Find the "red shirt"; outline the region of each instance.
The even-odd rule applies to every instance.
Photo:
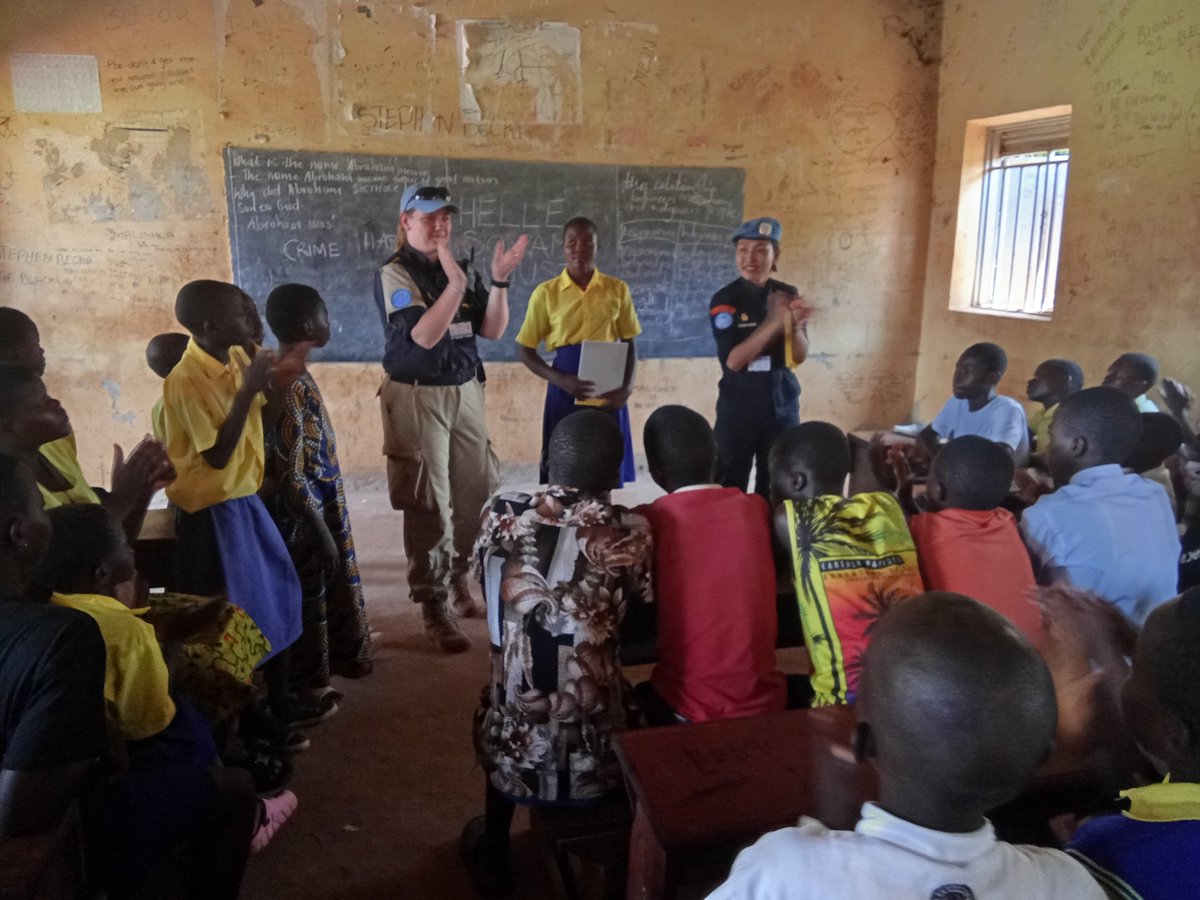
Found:
[[[737,488],[706,488],[670,494],[639,510],[650,519],[654,543],[653,583],[657,607],[659,661],[650,678],[655,690],[680,714],[694,722],[754,715],[786,708],[786,680],[775,668],[775,645],[777,634],[776,583],[768,505],[761,496],[745,494]]]
[[[927,589],[957,592],[976,599],[1007,617],[1036,646],[1040,646],[1043,629],[1040,612],[1029,596],[1036,584],[1028,553],[1018,531],[1014,517],[1005,509],[983,510],[948,509],[916,515],[909,524],[917,549],[919,564]]]

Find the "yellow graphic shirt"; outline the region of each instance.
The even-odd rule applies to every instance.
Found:
[[[813,666],[814,707],[853,702],[863,658],[874,622],[890,604],[923,592],[914,543],[900,507],[891,494],[875,491],[844,498],[830,494],[806,501],[784,501],[793,573],[802,629]]]

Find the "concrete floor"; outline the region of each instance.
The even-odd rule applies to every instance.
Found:
[[[471,718],[489,669],[486,630],[481,618],[462,623],[475,645],[469,652],[453,656],[437,653],[422,632],[419,611],[408,599],[399,514],[390,509],[382,483],[350,487],[351,514],[372,627],[384,634],[375,648],[375,674],[359,681],[334,680],[346,696],[338,715],[309,731],[313,748],[296,758],[297,773],[291,786],[301,801],[296,814],[265,852],[250,861],[242,895],[249,900],[306,900],[310,898],[464,898],[474,896],[458,857],[457,842],[463,823],[482,812],[483,773],[475,764],[471,741]],[[519,811],[514,826],[514,867],[518,880],[517,898],[561,897],[557,875],[544,852],[530,839],[526,815]],[[643,475],[636,490],[619,492],[616,501],[632,505],[661,494]],[[599,891],[599,872],[583,881],[589,892]],[[628,671],[632,681],[646,677],[647,669]]]

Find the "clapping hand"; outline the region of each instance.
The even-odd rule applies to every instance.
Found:
[[[508,281],[524,256],[528,245],[528,236],[523,234],[513,242],[512,246],[506,249],[505,242],[501,239],[497,240],[493,253],[491,272],[493,279],[499,281]]]

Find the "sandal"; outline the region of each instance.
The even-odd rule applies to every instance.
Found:
[[[261,818],[250,845],[250,854],[256,854],[264,850],[280,829],[294,813],[298,805],[298,799],[294,793],[285,790],[277,797],[261,800]]]
[[[338,704],[328,694],[315,701],[307,701],[293,695],[283,702],[271,705],[270,712],[275,719],[290,728],[308,727],[326,720],[338,712]]]

